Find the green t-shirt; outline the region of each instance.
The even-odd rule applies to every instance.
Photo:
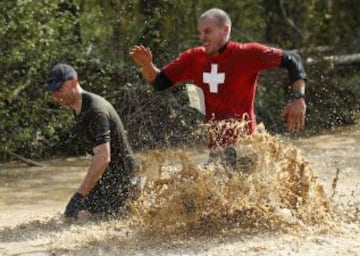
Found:
[[[92,154],[92,149],[97,146],[110,141],[111,151],[111,161],[108,169],[116,170],[120,169],[122,174],[127,176],[131,174],[136,165],[133,152],[129,144],[123,124],[120,117],[112,105],[107,100],[100,96],[90,92],[84,91],[82,94],[82,103],[81,112],[78,116],[74,115],[77,122],[76,129],[82,141],[85,145],[88,152]]]

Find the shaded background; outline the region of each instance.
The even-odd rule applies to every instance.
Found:
[[[308,136],[323,130],[356,123],[359,119],[360,72],[360,6],[356,0],[296,0],[292,1],[270,0],[187,1],[131,0],[51,0],[2,0],[0,4],[0,53],[0,131],[1,135],[0,160],[5,161],[11,159],[12,153],[34,159],[83,154],[73,130],[73,119],[71,110],[58,107],[43,89],[47,74],[54,64],[60,62],[69,63],[77,69],[82,87],[105,97],[113,104],[121,116],[128,132],[130,142],[135,150],[185,145],[190,146],[205,142],[206,134],[193,132],[202,121],[201,115],[188,107],[188,100],[183,86],[155,94],[142,78],[138,68],[129,57],[129,50],[135,44],[144,44],[153,50],[154,62],[160,67],[177,56],[182,51],[199,43],[196,28],[197,17],[208,8],[219,7],[228,12],[233,22],[232,40],[244,42],[256,41],[285,49],[296,49],[301,54],[308,75],[307,100],[308,106],[307,129],[299,135]],[[273,70],[261,74],[257,91],[256,110],[259,122],[263,122],[271,133],[285,133],[281,109],[289,98],[289,84],[286,70]]]

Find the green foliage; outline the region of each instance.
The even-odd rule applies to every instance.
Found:
[[[74,31],[75,16],[66,11],[59,12],[59,1],[2,1],[0,5],[1,21],[3,25],[0,29],[0,49],[1,53],[0,62],[2,77],[0,81],[0,101],[1,105],[0,114],[1,124],[0,131],[2,135],[2,146],[28,156],[38,155],[43,148],[42,139],[54,136],[54,131],[70,125],[66,122],[67,115],[62,113],[57,116],[52,116],[46,113],[47,102],[51,99],[44,94],[43,88],[48,70],[57,60],[70,61],[76,57],[77,48],[63,46],[76,44],[78,38]],[[44,141],[49,144],[54,139]],[[65,122],[57,122],[57,118]],[[49,122],[53,123],[48,127]]]
[[[349,52],[358,51],[360,46],[360,28],[359,30],[360,18],[359,14],[360,12],[360,6],[358,1],[338,0],[333,0],[331,5],[332,15],[328,18],[332,21],[330,21],[330,26],[332,29],[335,36],[333,43],[337,47],[343,49],[343,52]]]

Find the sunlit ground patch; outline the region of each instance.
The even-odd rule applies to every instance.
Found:
[[[139,199],[132,204],[134,216],[131,221],[135,225],[149,231],[164,234],[193,231],[203,232],[237,228],[263,230],[290,230],[294,231],[300,228],[313,227],[328,229],[334,226],[334,211],[331,203],[310,163],[305,160],[293,145],[286,143],[264,131],[250,136],[242,137],[235,149],[239,152],[245,152],[251,160],[249,164],[232,167],[225,166],[220,163],[202,164],[194,162],[189,154],[181,150],[149,153],[142,160],[142,175],[148,176],[143,192]]]

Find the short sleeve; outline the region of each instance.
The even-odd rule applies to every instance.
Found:
[[[104,113],[99,112],[95,112],[91,118],[91,120],[89,123],[90,138],[88,139],[92,142],[92,147],[95,147],[101,144],[105,143],[110,142],[111,138],[110,123],[108,116]]]
[[[187,50],[179,55],[176,59],[172,61],[164,67],[163,66],[162,70],[164,73],[171,81],[174,84],[181,82],[186,81],[190,79],[189,73],[189,69],[191,66],[190,60],[192,52],[192,50]]]
[[[278,48],[271,47],[258,43],[250,43],[246,45],[247,53],[247,63],[252,66],[251,67],[257,71],[265,70],[267,69],[276,68],[280,66],[282,55],[282,50]]]

